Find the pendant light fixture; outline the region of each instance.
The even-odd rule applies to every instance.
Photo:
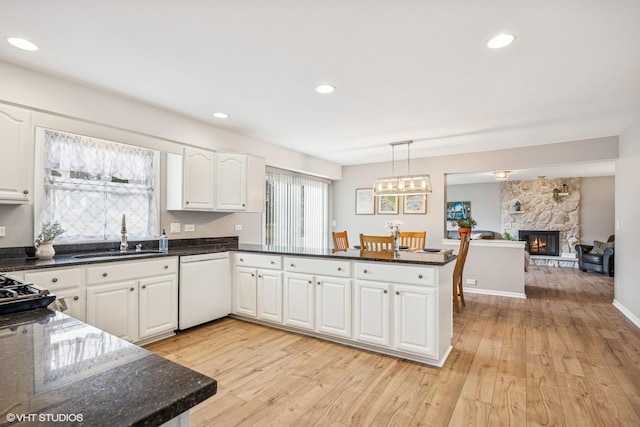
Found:
[[[410,146],[414,141],[408,140],[409,141],[394,142],[390,144],[392,148],[392,177],[377,178],[374,182],[373,191],[374,196],[391,195],[415,195],[432,194],[432,189],[429,175],[411,175],[410,168]],[[407,175],[403,176],[395,176],[395,145],[407,145]]]

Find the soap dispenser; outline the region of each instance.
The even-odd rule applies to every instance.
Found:
[[[162,234],[159,239],[159,250],[162,252],[168,252],[168,238],[166,235],[165,229],[163,229]]]

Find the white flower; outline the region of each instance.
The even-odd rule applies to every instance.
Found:
[[[401,231],[403,223],[403,221],[399,220],[390,220],[392,221],[387,221],[385,222],[385,226],[388,232],[393,235],[395,236]]]

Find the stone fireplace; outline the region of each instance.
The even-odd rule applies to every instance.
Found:
[[[519,230],[519,240],[527,241],[530,255],[535,255],[560,256],[560,246],[559,242],[560,238],[560,231],[530,230]]]

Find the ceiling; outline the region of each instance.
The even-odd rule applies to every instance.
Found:
[[[344,165],[391,160],[389,142],[412,139],[412,158],[543,144],[620,134],[640,116],[640,0],[572,0],[535,2],[529,0],[443,1],[431,0],[379,1],[361,0],[181,1],[156,0],[118,1],[59,0],[47,1],[3,0],[0,4],[0,59],[120,94],[207,123]],[[500,50],[487,49],[485,42],[499,32],[512,32],[517,38],[512,45]],[[20,36],[40,45],[37,52],[19,51],[3,41],[8,36]],[[313,90],[320,82],[337,86],[331,95],[319,95]],[[218,110],[230,114],[229,119],[216,119],[211,115]]]

